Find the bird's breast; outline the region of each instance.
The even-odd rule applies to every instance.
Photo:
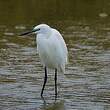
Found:
[[[38,39],[37,41],[38,51],[40,58],[41,61],[43,65],[48,66],[50,68],[54,68],[58,66],[58,65],[61,61],[59,58],[59,54],[58,56],[59,52],[58,54],[57,49],[54,43],[55,42],[53,42],[48,39],[49,40],[45,39],[40,40],[42,39]]]

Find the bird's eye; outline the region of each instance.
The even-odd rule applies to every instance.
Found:
[[[41,29],[39,28],[36,30],[39,31]]]
[[[33,32],[39,31],[40,29],[39,27],[38,29],[34,29]]]

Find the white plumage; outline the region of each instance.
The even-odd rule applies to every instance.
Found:
[[[67,63],[67,59],[68,53],[66,45],[64,40],[60,33],[55,29],[52,28],[45,24],[41,24],[37,26],[33,29],[37,30],[35,29],[40,29],[37,33],[36,39],[37,45],[37,50],[39,54],[41,62],[43,65],[49,68],[55,69],[55,68],[64,73],[65,71],[65,64]]]
[[[35,33],[36,34],[37,50],[40,57],[41,62],[45,68],[45,74],[43,87],[41,93],[41,97],[43,94],[43,90],[44,92],[45,85],[47,81],[47,68],[55,69],[55,95],[57,98],[57,70],[64,73],[65,71],[65,65],[67,62],[68,53],[66,45],[64,40],[62,36],[57,30],[52,28],[49,26],[45,24],[41,24],[37,26],[35,26],[35,27],[32,31],[26,32],[20,35],[26,35],[31,33]]]

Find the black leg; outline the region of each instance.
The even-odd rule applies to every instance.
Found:
[[[47,68],[45,66],[45,73],[44,82],[41,93],[41,97],[43,94],[43,90],[44,92],[45,85],[47,81]]]
[[[55,96],[57,99],[57,69],[55,69]]]

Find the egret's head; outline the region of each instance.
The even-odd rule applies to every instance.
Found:
[[[41,33],[46,33],[50,30],[50,26],[49,26],[46,24],[42,24],[35,26],[33,30],[36,30],[34,32],[38,34]]]
[[[42,24],[35,26],[33,29],[33,30],[26,32],[21,34],[21,36],[33,33],[39,34],[42,33],[40,34],[45,34],[49,32],[51,27],[46,24]]]

